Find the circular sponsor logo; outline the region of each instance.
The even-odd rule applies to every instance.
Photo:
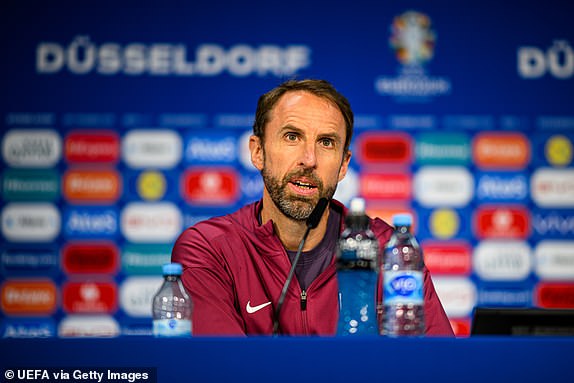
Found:
[[[139,176],[137,180],[137,189],[139,194],[143,199],[148,200],[156,200],[160,199],[165,195],[166,187],[166,181],[164,176],[161,172],[155,171],[143,171]]]
[[[454,210],[450,209],[437,209],[431,214],[429,222],[430,230],[434,237],[441,239],[449,239],[456,235],[459,229],[460,225],[458,214]]]
[[[545,148],[545,154],[548,161],[551,165],[558,166],[564,166],[568,165],[572,162],[573,154],[573,148],[572,144],[568,138],[562,135],[553,135],[547,142]]]

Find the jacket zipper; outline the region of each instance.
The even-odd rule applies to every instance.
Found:
[[[307,303],[307,294],[306,290],[302,290],[300,297],[300,306],[302,311],[306,311]]]

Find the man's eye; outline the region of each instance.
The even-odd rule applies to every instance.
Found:
[[[333,140],[329,139],[323,139],[322,138],[321,143],[324,147],[330,147],[334,145]]]
[[[293,133],[290,133],[286,134],[286,139],[289,141],[296,141],[297,139],[297,135]]]

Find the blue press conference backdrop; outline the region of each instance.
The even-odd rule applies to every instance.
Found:
[[[52,4],[8,1],[1,6],[0,110],[2,130],[1,333],[6,337],[150,334],[150,300],[161,282],[160,265],[169,260],[172,243],[183,229],[202,219],[230,212],[260,197],[263,183],[250,163],[246,145],[258,96],[288,78],[326,78],[348,97],[357,116],[351,170],[335,195],[346,204],[354,196],[364,196],[370,214],[388,220],[393,213],[406,210],[414,214],[416,233],[421,242],[438,291],[457,334],[466,336],[474,306],[561,307],[574,308],[574,120],[573,103],[574,53],[573,5],[565,1],[512,2],[476,1],[402,1],[333,3],[328,1],[276,3],[260,2],[93,2]]]

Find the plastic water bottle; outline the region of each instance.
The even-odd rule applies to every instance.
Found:
[[[185,289],[181,280],[182,266],[177,263],[170,263],[163,266],[163,271],[164,281],[161,287],[153,299],[153,335],[159,337],[189,337],[192,333],[192,302],[189,295]]]
[[[356,335],[378,335],[375,302],[375,293],[377,286],[379,247],[378,241],[369,226],[369,218],[365,213],[365,201],[359,197],[351,200],[350,209],[345,221],[345,228],[339,240],[339,245],[337,251],[337,274],[339,289],[339,316],[337,334],[341,336]]]
[[[383,259],[383,313],[380,334],[390,336],[419,336],[424,335],[425,326],[424,309],[423,272],[424,264],[422,251],[415,237],[411,234],[412,217],[408,214],[398,214],[393,216],[393,224],[395,229],[385,248]]]

